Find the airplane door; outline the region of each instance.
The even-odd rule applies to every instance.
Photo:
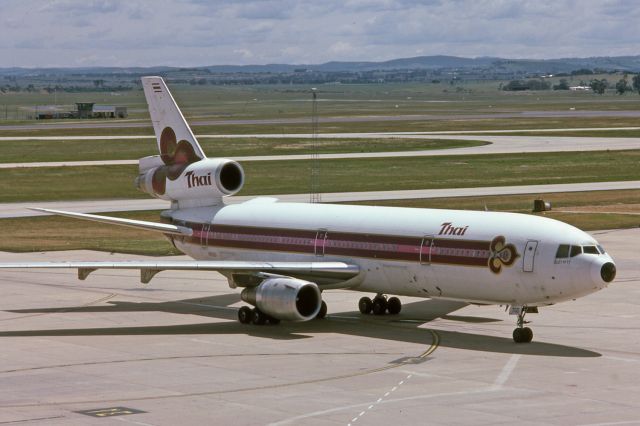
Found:
[[[534,272],[535,256],[537,249],[538,241],[533,240],[529,240],[526,244],[523,259],[523,272]]]
[[[422,240],[420,249],[419,258],[420,263],[426,265],[431,265],[431,256],[433,245],[434,240],[432,235],[425,235]]]
[[[314,252],[317,257],[321,257],[324,256],[325,252],[325,247],[327,239],[327,230],[318,230],[316,236],[314,244]]]
[[[209,224],[204,224],[200,235],[200,243],[202,248],[203,248],[207,247],[208,243],[209,232],[211,225]]]

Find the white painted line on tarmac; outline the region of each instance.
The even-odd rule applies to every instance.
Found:
[[[372,410],[375,406],[383,402],[384,399],[394,392],[409,379],[413,376],[410,373],[406,378],[402,380],[395,386],[389,391],[385,393],[383,397],[379,398],[375,403],[369,405],[366,410],[361,411],[358,415],[351,420],[351,423],[348,423],[347,426],[351,426],[352,423],[354,423],[367,413],[367,412]]]
[[[501,390],[485,386],[481,388],[462,391],[433,394],[425,394],[409,396],[407,397],[384,400],[379,404],[392,404],[400,402],[418,400],[423,400],[443,397],[460,396],[466,395],[481,394],[489,392],[497,392]],[[343,411],[367,406],[371,403],[367,402],[322,410],[304,414],[268,424],[271,426],[277,426],[289,424],[299,424],[301,420],[312,418]],[[510,397],[516,392],[514,390],[510,390]],[[597,426],[595,425],[587,425],[590,426]],[[526,393],[530,393],[534,391],[528,392]]]
[[[518,354],[513,354],[510,358],[501,371],[495,380],[493,384],[493,388],[498,389],[502,388],[502,387],[508,380],[510,376],[514,370],[518,362],[521,357],[522,356]]]

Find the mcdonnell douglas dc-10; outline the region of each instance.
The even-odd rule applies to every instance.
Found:
[[[570,225],[540,216],[497,212],[402,208],[279,202],[276,198],[259,197],[240,204],[225,205],[225,198],[242,190],[245,172],[237,162],[222,158],[207,158],[161,77],[143,77],[142,82],[160,154],[140,159],[136,187],[156,197],[171,202],[171,209],[161,212],[162,223],[41,209],[49,213],[160,232],[179,250],[195,260],[185,261],[53,262],[1,264],[0,268],[78,268],[78,278],[84,279],[93,271],[104,268],[140,270],[142,283],[147,283],[161,270],[193,270],[218,271],[226,277],[231,288],[242,288],[241,297],[249,306],[239,308],[238,318],[241,323],[265,324],[285,321],[305,321],[324,317],[328,310],[321,293],[330,289],[344,289],[375,294],[374,298],[364,297],[358,302],[361,314],[399,314],[402,302],[394,295],[444,299],[482,305],[508,305],[518,319],[512,338],[519,343],[532,341],[533,333],[525,324],[525,314],[544,306],[581,297],[606,287],[615,278],[616,268],[612,259],[592,236]]]

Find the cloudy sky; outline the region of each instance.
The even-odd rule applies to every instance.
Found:
[[[405,57],[440,54],[471,57],[486,56],[544,58],[631,55],[639,55],[638,28],[640,20],[640,2],[633,0],[302,0],[37,0],[0,0],[0,67],[91,66],[150,66],[155,65],[188,66],[228,64],[303,63],[310,64],[338,60],[383,60]]]

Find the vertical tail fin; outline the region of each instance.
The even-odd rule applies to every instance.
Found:
[[[181,112],[162,78],[153,76],[148,76],[141,79],[160,153],[164,164],[169,165],[191,163],[198,161],[206,157],[203,151]]]

